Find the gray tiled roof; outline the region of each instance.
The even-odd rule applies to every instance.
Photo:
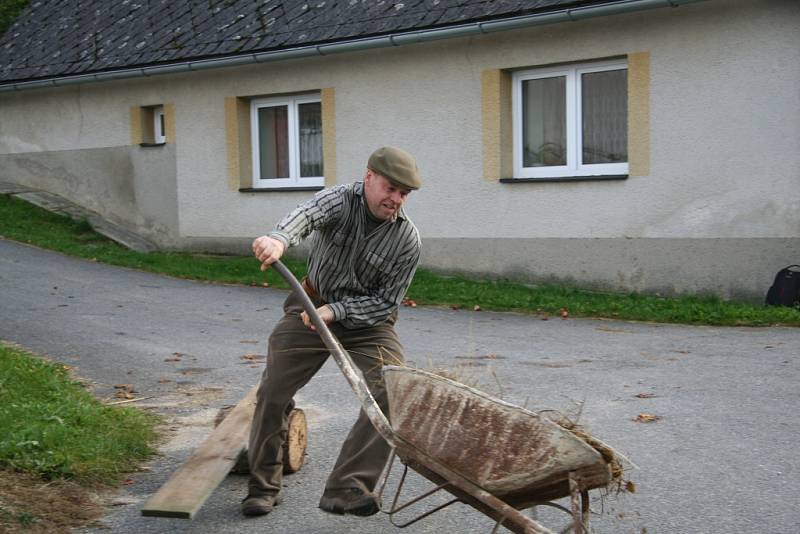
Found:
[[[608,2],[582,0],[208,0],[34,0],[0,40],[0,83],[12,82],[103,71],[290,48],[424,29],[445,27],[470,22],[492,20]]]

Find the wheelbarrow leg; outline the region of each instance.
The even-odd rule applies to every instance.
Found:
[[[569,483],[572,513],[574,522],[573,527],[574,534],[583,534],[589,532],[589,512],[590,512],[588,491],[580,489],[578,479],[575,473],[571,472],[569,475]]]
[[[582,522],[584,530],[588,534],[589,530],[590,506],[589,495],[588,490],[581,490],[582,516]]]

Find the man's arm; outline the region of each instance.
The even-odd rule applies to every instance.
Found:
[[[284,249],[298,244],[315,230],[325,226],[336,220],[341,216],[345,203],[345,197],[348,186],[342,185],[326,189],[317,193],[309,200],[300,205],[282,219],[268,235],[284,243]]]
[[[255,256],[262,264],[260,270],[265,271],[269,266],[280,258],[288,247],[297,245],[314,230],[324,226],[337,219],[341,214],[344,202],[345,187],[341,186],[320,191],[312,198],[300,205],[284,217],[269,234],[256,238],[251,246]]]
[[[410,285],[417,267],[420,255],[419,242],[415,241],[413,245],[401,254],[393,267],[392,273],[384,276],[379,282],[378,288],[370,294],[358,297],[344,299],[340,301],[328,304],[332,312],[333,321],[341,321],[344,325],[352,328],[374,326],[385,322],[400,304]]]
[[[254,239],[252,247],[255,256],[261,263],[261,271],[267,270],[272,263],[278,261],[288,247],[298,244],[316,229],[324,226],[337,219],[341,214],[344,204],[345,186],[339,186],[330,189],[326,189],[318,193],[311,199],[300,205],[282,219],[271,233]],[[317,309],[323,321],[328,324],[334,320],[333,311],[326,305]],[[304,324],[310,328],[315,329],[305,310],[301,315]]]

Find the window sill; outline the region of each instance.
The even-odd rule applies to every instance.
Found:
[[[319,191],[324,189],[324,186],[294,186],[290,187],[283,187],[261,188],[239,188],[239,193],[252,193],[275,192],[286,192],[309,191]]]
[[[629,175],[625,174],[626,175],[607,175],[585,176],[548,177],[526,178],[501,178],[499,183],[505,183],[510,184],[514,183],[551,182],[573,182],[596,181],[618,181],[628,179]]]
[[[167,142],[162,142],[164,143],[140,143],[139,146],[144,148],[148,148],[165,146]]]

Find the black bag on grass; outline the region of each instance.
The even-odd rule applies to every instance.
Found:
[[[769,289],[766,296],[766,305],[795,307],[800,306],[800,265],[791,265],[777,272],[773,285]]]

